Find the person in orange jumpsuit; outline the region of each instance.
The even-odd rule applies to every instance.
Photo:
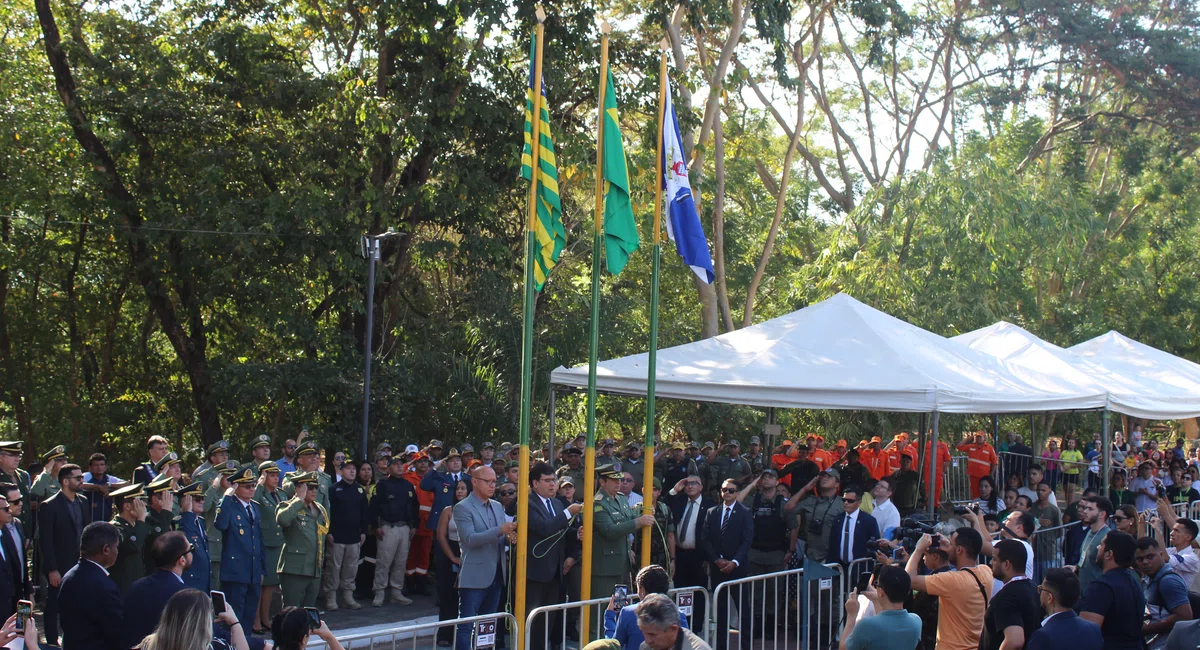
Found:
[[[434,500],[434,493],[420,488],[421,479],[430,471],[430,458],[424,453],[418,452],[410,460],[403,475],[415,488],[419,506],[419,520],[415,535],[411,540],[406,569],[406,579],[416,593],[426,593],[434,531],[430,530],[427,525]]]
[[[844,458],[847,452],[847,442],[843,439],[839,439],[836,444],[833,450],[830,452],[832,457],[832,464],[835,465],[843,458]]]
[[[794,460],[795,456],[792,452],[793,442],[785,439],[779,446],[774,449],[770,459],[772,468],[778,471]],[[790,474],[780,477],[779,482],[789,486],[790,488]]]
[[[875,436],[870,439],[868,447],[860,451],[860,461],[868,470],[870,474],[875,480],[879,480],[884,476],[889,474],[888,467],[888,454],[881,449],[881,437]]]
[[[822,448],[824,441],[823,437],[815,434],[810,434],[807,438],[809,453],[809,459],[818,465],[822,471],[830,468],[833,463],[832,455],[827,451]]]
[[[967,473],[970,479],[970,488],[972,497],[979,498],[979,480],[984,476],[992,475],[994,469],[999,463],[998,456],[992,446],[987,442],[985,433],[981,430],[968,435],[966,440],[956,447],[960,451],[965,452],[968,457]]]
[[[900,470],[900,463],[899,459],[901,455],[906,455],[910,457],[915,468],[918,464],[918,451],[915,445],[909,445],[909,436],[907,432],[901,432],[896,435],[887,450],[887,457],[888,473],[893,474]]]
[[[945,486],[944,469],[944,464],[952,461],[948,445],[939,440],[937,444],[934,466],[935,481],[934,498],[935,503],[941,503],[941,495]],[[925,461],[922,465],[920,473],[924,481],[928,483],[928,459],[930,456],[930,446],[933,440],[929,440],[927,444],[925,452]],[[916,445],[911,445],[909,449],[916,449]]]

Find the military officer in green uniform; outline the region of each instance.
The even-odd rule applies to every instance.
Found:
[[[663,483],[657,476],[653,481],[652,494],[653,513],[655,524],[652,528],[651,537],[651,563],[664,567],[669,575],[673,575],[673,560],[676,548],[675,529],[671,510],[660,498]],[[635,535],[634,551],[636,564],[640,565],[642,543],[642,533],[640,529]],[[634,513],[640,513],[642,509],[636,508]]]
[[[146,518],[147,531],[144,543],[144,570],[146,575],[153,573],[157,568],[156,564],[151,556],[151,547],[155,539],[164,534],[173,530],[174,516],[173,506],[175,502],[173,490],[175,483],[169,474],[160,472],[156,478],[143,488],[143,493],[149,500],[149,511]]]
[[[0,482],[8,482],[17,485],[25,502],[29,504],[30,479],[29,474],[19,467],[22,456],[22,443],[17,441],[0,442]],[[24,509],[22,513],[18,518],[25,526],[28,531],[30,523],[34,518],[30,513],[36,510],[39,504],[31,502],[31,507]]]
[[[750,465],[752,475],[758,475],[769,465],[765,465],[767,460],[761,450],[761,439],[757,436],[753,436],[749,439],[748,446],[748,452],[741,457]]]
[[[181,482],[181,466],[179,456],[174,452],[169,452],[153,465],[154,469],[157,478],[165,474],[171,478],[169,490],[176,491],[182,487]],[[174,517],[179,517],[181,513],[179,499],[172,499],[172,503],[171,510]],[[148,571],[152,572],[153,568]]]
[[[262,514],[260,524],[265,558],[258,617],[255,622],[254,629],[263,629],[269,627],[271,619],[270,611],[274,590],[280,585],[280,578],[276,569],[279,563],[284,542],[283,532],[276,519],[277,507],[288,498],[279,488],[281,475],[280,470],[275,462],[269,460],[259,464],[257,468],[259,476],[256,491],[253,500],[258,504]]]
[[[652,525],[655,521],[654,515],[640,515],[629,507],[627,498],[618,495],[618,489],[623,475],[610,464],[597,469],[600,487],[595,496],[593,522],[594,536],[593,540],[591,598],[599,598],[611,595],[615,584],[633,584],[629,581],[631,564],[629,535],[635,533],[639,527]]]
[[[39,504],[44,502],[52,496],[61,491],[61,485],[57,478],[59,470],[67,463],[67,459],[64,445],[59,445],[44,453],[41,457],[41,461],[44,468],[42,472],[37,476],[29,490],[30,499]]]
[[[329,527],[328,511],[317,501],[318,477],[314,472],[300,472],[292,477],[294,497],[280,504],[275,515],[278,524],[283,530],[284,546],[276,568],[279,574],[284,606],[315,607],[321,580],[325,539]]]
[[[220,440],[207,447],[206,454],[207,461],[196,468],[191,476],[193,481],[200,482],[206,486],[211,485],[213,469],[229,462],[229,450],[230,446],[228,441]]]
[[[229,477],[237,471],[239,464],[235,461],[227,461],[213,472],[206,487],[204,502],[204,519],[206,523],[206,532],[209,540],[210,562],[212,578],[212,589],[219,590],[220,562],[222,547],[222,533],[219,529],[215,528],[216,512],[221,503],[226,491],[232,487]]]
[[[615,441],[611,438],[607,438],[600,442],[597,453],[595,457],[595,465],[597,468],[612,464],[615,467],[619,467],[619,458],[616,457],[614,452],[615,448]]]
[[[282,488],[289,498],[293,497],[295,492],[294,477],[306,471],[316,476],[316,485],[317,493],[316,500],[328,513],[329,505],[329,493],[332,487],[332,478],[319,470],[319,452],[315,444],[310,441],[306,441],[298,448],[296,457],[297,467],[297,472],[286,475],[284,479]]]
[[[143,555],[148,528],[146,521],[148,513],[141,484],[133,484],[113,491],[109,494],[114,500],[114,508],[118,514],[109,522],[118,528],[120,539],[116,563],[109,569],[109,574],[123,595],[127,593],[131,585],[145,574]]]
[[[269,436],[265,435],[258,435],[254,439],[251,445],[251,464],[254,470],[254,475],[256,478],[260,475],[258,469],[261,464],[270,460],[271,450],[271,440]]]
[[[715,471],[713,478],[716,485],[721,486],[725,480],[733,480],[740,488],[745,486],[751,480],[752,470],[749,463],[740,454],[740,444],[738,440],[732,438],[725,446],[726,455],[715,458],[713,464]]]
[[[577,447],[571,446],[564,450],[564,459],[567,462],[556,470],[556,474],[557,478],[569,477],[577,489],[582,489],[584,484],[583,480],[584,468],[581,461],[582,453]]]

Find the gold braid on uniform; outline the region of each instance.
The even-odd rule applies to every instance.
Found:
[[[318,537],[318,551],[317,566],[321,568],[323,561],[323,555],[325,538],[330,528],[329,523],[329,517],[327,512],[321,504],[314,500],[313,504],[316,505],[324,520],[324,525],[318,523],[317,529]]]

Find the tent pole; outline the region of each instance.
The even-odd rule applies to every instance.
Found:
[[[1028,445],[1031,449],[1035,449],[1035,437],[1036,435],[1035,418],[1034,414],[1029,414],[1029,434]]]
[[[1101,493],[1107,495],[1109,490],[1110,476],[1112,464],[1112,437],[1110,411],[1106,408],[1102,413],[1102,442],[1103,448],[1101,458],[1101,470],[1100,474],[1101,484]]]
[[[918,456],[916,466],[916,470],[919,476],[918,487],[926,480],[922,471],[926,456],[925,452],[928,435],[924,425],[924,414],[921,415],[921,426],[918,432],[918,438],[916,442],[918,452]]]
[[[999,431],[999,418],[997,414],[993,414],[991,417],[993,438],[993,447],[998,449],[1000,444]]]
[[[542,460],[549,463],[553,466],[557,457],[555,442],[556,415],[555,410],[557,389],[551,385],[549,400],[548,445],[549,443],[550,457]]]
[[[928,512],[932,515],[935,510],[935,498],[937,491],[934,485],[935,471],[935,464],[932,459],[936,457],[936,442],[939,437],[939,412],[935,411],[932,414],[932,425],[930,451],[931,458],[929,464],[927,494]]]

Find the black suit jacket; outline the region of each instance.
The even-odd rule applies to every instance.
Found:
[[[1026,648],[1033,650],[1058,650],[1062,648],[1073,648],[1079,650],[1101,650],[1104,646],[1104,640],[1099,626],[1081,618],[1074,611],[1068,610],[1052,617],[1038,630],[1031,634],[1026,643]]]
[[[704,527],[704,519],[706,514],[715,504],[706,497],[702,496],[698,508],[693,515],[696,519],[695,532],[696,538],[695,550],[703,551]],[[676,537],[677,541],[681,539],[682,531],[682,520],[689,502],[687,497],[683,494],[683,499],[670,504],[673,520],[676,530]]]
[[[13,575],[12,569],[8,561],[0,561],[0,616],[6,618],[15,612],[17,600],[28,598],[32,592],[32,586],[24,560],[28,558],[28,550],[24,545],[26,539],[20,521],[14,520],[16,531],[13,541],[19,551],[18,559],[20,570],[19,575]]]
[[[880,534],[877,522],[873,516],[860,510],[854,528],[854,538],[851,542],[851,548],[854,558],[874,557],[865,546],[868,541],[879,538]],[[847,513],[843,512],[835,516],[830,535],[826,561],[844,563],[841,556],[842,548],[842,535]]]
[[[121,596],[116,584],[96,563],[81,558],[64,576],[59,589],[59,608],[60,626],[63,631],[62,650],[129,650],[121,646],[124,617]]]
[[[561,501],[556,498],[550,499],[555,511],[553,519],[548,512],[541,497],[531,491],[529,496],[528,513],[527,579],[539,582],[553,582],[559,579],[565,556],[565,535],[561,533],[570,525],[571,521]],[[556,536],[559,538],[555,542],[544,541]]]
[[[736,560],[738,566],[729,574],[723,574],[733,578],[746,576],[748,568],[748,555],[754,535],[754,522],[750,510],[739,502],[735,502],[729,521],[723,533],[721,522],[725,505],[716,505],[708,510],[703,521],[705,530],[701,537],[706,560],[715,567],[716,559]]]
[[[81,495],[77,495],[75,503],[71,504],[62,491],[43,502],[38,511],[41,571],[46,575],[55,570],[62,576],[79,562],[79,545],[83,527],[90,523],[90,509],[86,500]],[[72,506],[82,508],[81,526],[77,528],[68,508]]]
[[[123,607],[125,618],[121,643],[122,648],[132,648],[141,642],[143,638],[153,632],[169,599],[177,592],[187,588],[180,578],[170,571],[158,570],[151,574],[135,581],[124,598]]]

